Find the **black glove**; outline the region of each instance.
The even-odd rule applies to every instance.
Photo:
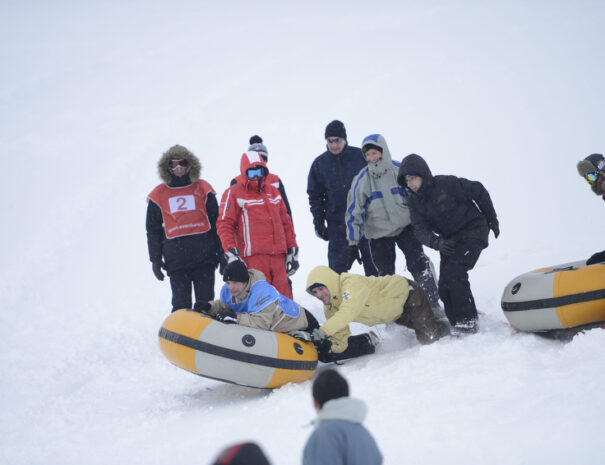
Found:
[[[239,259],[240,261],[239,252],[237,248],[230,248],[226,253],[222,254],[219,258],[219,273],[222,275],[227,264]]]
[[[500,233],[499,225],[499,221],[496,219],[495,219],[489,222],[489,228],[493,231],[495,238],[499,238],[498,237]]]
[[[230,324],[237,323],[237,319],[236,315],[232,310],[228,309],[224,309],[219,311],[215,317],[216,320],[223,323],[228,324]]]
[[[604,251],[593,254],[586,262],[587,265],[591,265],[599,263],[605,262],[605,251]]]
[[[450,239],[438,238],[437,248],[441,254],[448,256],[446,255],[452,255],[455,251],[456,240]]]
[[[286,268],[287,276],[291,276],[296,273],[296,272],[300,266],[298,260],[298,248],[289,248],[286,257]]]
[[[311,334],[311,338],[317,350],[319,360],[326,363],[331,361],[330,351],[332,346],[332,343],[328,336],[319,329],[315,329]]]
[[[194,306],[193,311],[201,313],[204,313],[211,309],[211,305],[209,302],[205,301],[199,301],[194,304]]]
[[[353,264],[356,260],[360,265],[362,262],[361,257],[359,249],[357,245],[349,245],[348,248],[347,269],[348,270],[350,269]]]
[[[163,281],[165,276],[162,271],[161,269],[164,267],[164,263],[160,260],[154,260],[152,263],[152,269],[155,276],[158,280]]]
[[[314,223],[315,232],[317,236],[325,241],[329,240],[328,230],[326,226],[325,221],[324,219],[318,217],[314,217],[313,223]]]

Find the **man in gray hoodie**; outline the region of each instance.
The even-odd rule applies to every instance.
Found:
[[[382,465],[383,457],[373,437],[361,423],[366,418],[367,408],[362,400],[349,397],[349,388],[346,379],[333,369],[325,369],[316,376],[313,384],[312,391],[315,408],[319,413],[314,422],[315,430],[308,440],[303,452],[302,465]]]
[[[392,159],[384,137],[379,134],[371,134],[362,141],[362,152],[368,164],[354,177],[348,196],[345,220],[347,237],[350,249],[356,249],[360,239],[365,236],[369,241],[373,260],[380,276],[395,275],[395,244],[402,251],[405,257],[408,270],[426,293],[433,310],[440,309],[438,291],[430,260],[424,252],[422,245],[415,236],[407,203],[407,195],[397,183],[398,170],[400,164]],[[356,255],[354,251],[348,254],[352,257]]]

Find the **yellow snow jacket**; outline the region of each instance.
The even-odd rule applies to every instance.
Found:
[[[356,322],[370,326],[395,321],[400,317],[409,294],[409,286],[406,279],[397,275],[378,277],[367,277],[359,275],[346,273],[338,274],[326,266],[318,266],[311,271],[307,279],[306,290],[312,295],[309,289],[313,284],[322,284],[329,289],[331,296],[331,301],[329,305],[324,305],[324,313],[327,321],[320,327],[330,338],[332,345],[332,352],[340,353],[347,349],[350,334],[349,323]]]

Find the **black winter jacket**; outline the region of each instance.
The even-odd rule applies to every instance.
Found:
[[[423,180],[421,188],[415,193],[411,192],[408,203],[411,214],[411,218],[415,233],[420,242],[436,250],[439,236],[449,239],[478,239],[486,248],[489,231],[488,223],[497,220],[497,216],[488,192],[480,182],[449,175],[441,175],[433,176],[424,158],[412,153],[403,159],[399,169],[397,182],[406,188],[405,175],[411,175],[420,176]]]
[[[360,149],[356,147],[352,147],[347,145],[341,153],[336,156],[327,150],[315,159],[309,171],[307,190],[311,212],[314,218],[325,219],[344,223],[347,204],[347,197],[353,179],[367,163]]]
[[[204,264],[217,265],[219,254],[222,250],[216,230],[216,221],[218,217],[218,203],[214,194],[208,193],[206,203],[206,210],[211,226],[211,230],[205,233],[168,239],[164,231],[162,213],[160,207],[152,201],[148,202],[146,224],[149,254],[151,261],[164,257],[165,268],[169,276],[172,271],[197,267]],[[172,187],[184,186],[191,183],[188,175],[181,178],[175,178],[168,184]]]

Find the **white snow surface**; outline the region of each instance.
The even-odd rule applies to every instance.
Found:
[[[159,181],[156,164],[162,152],[177,143],[190,148],[203,162],[203,174],[220,196],[236,173],[251,134],[261,134],[269,151],[269,168],[283,179],[293,210],[302,267],[293,278],[295,298],[323,321],[321,305],[303,290],[307,273],[316,265],[326,264],[326,244],[314,236],[306,195],[306,177],[313,159],[325,150],[322,133],[333,118],[345,122],[350,144],[358,147],[366,134],[383,133],[395,160],[413,152],[424,156],[435,174],[453,174],[482,181],[490,193],[500,219],[502,235],[484,251],[470,278],[480,315],[480,334],[419,347],[411,331],[398,327],[378,327],[383,341],[376,354],[345,363],[338,368],[349,380],[353,395],[369,404],[366,425],[377,440],[387,464],[603,464],[605,416],[605,330],[592,330],[566,344],[512,331],[500,308],[501,291],[514,277],[533,269],[583,259],[605,248],[605,205],[577,174],[575,164],[590,153],[604,151],[605,3],[597,1],[307,1],[303,2],[183,1],[2,1],[0,5],[0,151],[6,174],[1,185],[0,348],[0,464],[208,464],[225,445],[246,439],[259,442],[273,464],[298,464],[314,417],[309,382],[260,391],[198,377],[170,364],[158,349],[157,332],[170,310],[170,283],[156,281],[148,259],[145,232],[146,196]],[[398,252],[397,272],[407,276],[402,255]],[[439,255],[426,251],[437,265]]]

